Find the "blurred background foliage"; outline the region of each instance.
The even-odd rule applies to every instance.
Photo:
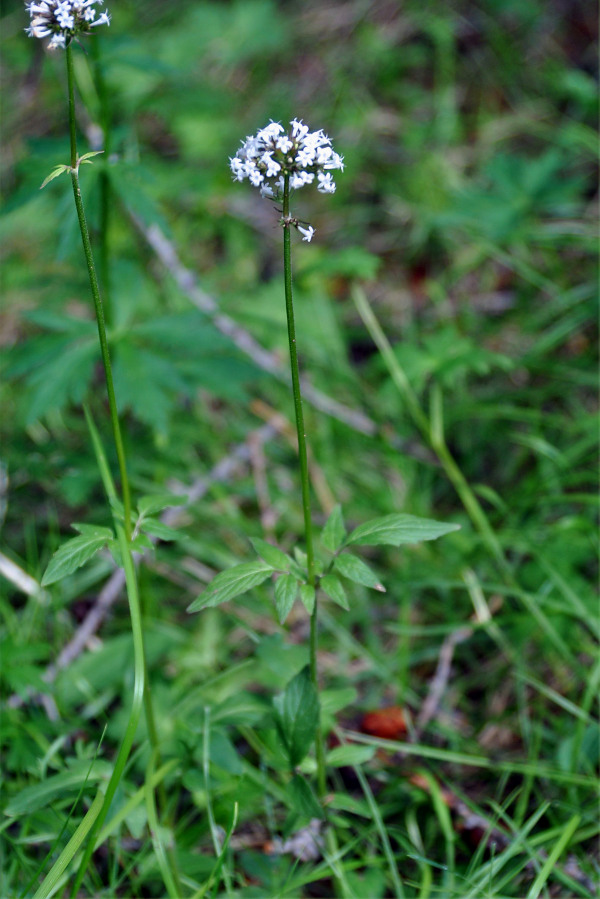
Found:
[[[193,840],[207,840],[194,770],[202,751],[184,696],[195,689],[204,702],[214,673],[223,671],[222,701],[239,689],[265,693],[275,675],[284,681],[301,667],[306,624],[300,612],[282,641],[267,588],[236,608],[188,617],[184,610],[213,571],[249,557],[248,536],[266,536],[288,549],[302,532],[298,481],[289,431],[294,415],[286,385],[235,344],[177,276],[184,268],[198,277],[195,288],[285,365],[287,357],[278,215],[250,186],[233,183],[227,163],[244,137],[270,121],[298,117],[328,133],[347,165],[333,197],[302,191],[294,199],[294,213],[316,226],[316,238],[294,250],[299,345],[303,369],[314,386],[371,421],[368,434],[306,404],[318,522],[340,501],[351,524],[396,510],[461,522],[462,532],[410,551],[372,553],[389,593],[375,598],[358,588],[350,612],[325,610],[322,670],[328,687],[355,689],[347,716],[394,701],[417,716],[444,637],[474,614],[464,572],[472,571],[497,610],[495,620],[524,666],[515,681],[504,682],[514,665],[483,628],[456,651],[451,688],[425,740],[571,767],[572,721],[564,703],[582,701],[593,651],[581,605],[594,618],[597,409],[596,377],[597,77],[594,6],[573,0],[275,2],[271,0],[212,2],[112,0],[112,25],[75,53],[81,153],[102,146],[102,127],[110,126],[108,153],[81,171],[81,179],[102,276],[119,403],[125,414],[131,474],[136,491],[186,490],[277,412],[287,420],[265,444],[250,444],[250,463],[225,484],[215,481],[186,511],[179,540],[159,546],[142,575],[159,705],[162,701],[173,753],[190,753],[185,788],[190,872]],[[3,0],[2,309],[2,461],[6,473],[2,551],[38,579],[72,520],[106,523],[107,514],[80,404],[87,399],[109,442],[96,334],[69,183],[61,177],[39,191],[42,180],[68,157],[64,59],[26,37],[23,4]],[[49,725],[34,707],[13,712],[6,767],[20,773],[19,788],[41,777],[37,759],[55,739],[63,740],[50,765],[61,771],[69,752],[86,756],[99,724],[129,688],[126,612],[119,604],[102,630],[102,657],[84,654],[53,687],[61,718]],[[55,588],[45,606],[2,584],[3,639],[18,664],[2,666],[7,693],[33,687],[83,619],[111,568],[102,560]],[[351,298],[354,284],[361,284],[426,413],[433,389],[441,399],[446,441],[488,515],[526,600],[506,589],[492,559],[415,424]],[[222,808],[229,808],[240,779],[240,746],[224,713],[214,757],[229,760],[216,776]],[[517,782],[487,775],[462,781],[473,802],[504,802]],[[417,798],[398,771],[378,784],[390,821]],[[280,868],[248,848],[242,866],[250,880],[272,890]],[[166,270],[147,238],[154,225],[180,260]],[[439,862],[434,813],[423,821],[423,853]],[[589,747],[575,766],[590,771],[598,729],[590,724],[578,745]],[[260,789],[245,784],[242,819],[261,809]],[[117,739],[123,712],[111,711],[110,741]],[[254,704],[243,725],[259,722],[265,709]],[[102,208],[102,183],[110,185],[110,208]],[[39,810],[35,827],[56,828]],[[550,701],[541,681],[566,701]],[[139,877],[151,883],[150,861]],[[35,731],[36,750],[22,735]],[[98,237],[107,222],[107,247]]]

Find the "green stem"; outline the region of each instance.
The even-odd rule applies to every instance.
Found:
[[[70,142],[71,176],[74,197],[95,310],[100,345],[104,368],[111,423],[121,479],[121,488],[124,510],[124,527],[127,540],[131,541],[131,502],[124,447],[119,422],[103,308],[92,251],[89,233],[80,189],[78,173],[74,98],[74,79],[72,49],[70,45],[66,48]]]
[[[138,726],[141,710],[144,704],[150,742],[156,763],[160,767],[159,743],[147,672],[141,608],[137,580],[131,547],[131,499],[124,447],[120,427],[103,308],[78,176],[78,172],[74,92],[74,78],[72,48],[67,45],[66,52],[70,147],[71,175],[74,197],[95,310],[100,346],[102,355],[113,436],[118,459],[124,515],[123,526],[115,519],[115,527],[125,575],[134,648],[134,695],[126,730],[107,789],[102,809],[92,828],[71,896],[76,897],[95,846],[95,839],[107,815],[113,796],[122,777]],[[105,488],[109,500],[116,497],[116,492],[98,435],[87,409],[86,416],[98,458]],[[174,849],[169,849],[168,854],[172,878],[182,895]],[[162,809],[166,808],[166,794],[162,782],[158,791]]]
[[[285,175],[284,183],[283,204],[283,222],[284,242],[283,246],[285,298],[292,382],[299,456],[308,576],[308,583],[315,588],[315,567],[312,524],[310,505],[310,485],[306,437],[301,394],[292,291],[290,200],[289,175]],[[313,685],[318,694],[317,648],[318,636],[318,601],[315,596],[315,603],[310,622],[310,674]],[[315,743],[317,768],[317,783],[319,795],[323,797],[326,792],[326,779],[323,738],[320,722],[317,727]]]
[[[97,33],[91,37],[90,43],[100,107],[99,119],[103,137],[103,165],[99,173],[99,186],[100,202],[99,207],[98,250],[100,281],[102,288],[103,301],[107,322],[111,323],[111,307],[110,258],[108,236],[111,208],[111,187],[108,172],[109,157],[111,150],[111,113],[108,90],[104,74],[104,69],[100,50],[102,38]]]
[[[107,788],[102,808],[92,827],[71,893],[71,899],[78,896],[80,887],[95,847],[96,837],[105,819],[117,788],[122,778],[138,726],[144,700],[145,672],[142,622],[136,576],[128,541],[122,527],[118,526],[116,530],[124,568],[131,620],[131,624],[134,646],[134,682],[133,699],[126,729]]]

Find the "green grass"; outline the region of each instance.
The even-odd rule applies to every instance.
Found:
[[[597,419],[595,55],[589,11],[538,2],[321,4],[149,2],[120,1],[99,48],[113,116],[110,165],[98,157],[80,173],[94,244],[100,253],[100,176],[110,180],[108,330],[134,495],[193,492],[193,501],[162,514],[168,532],[138,568],[161,760],[151,753],[144,719],[79,895],[142,897],[167,896],[168,854],[173,837],[185,896],[491,898],[592,897],[598,892],[598,787]],[[66,177],[38,186],[68,155],[63,62],[26,37],[23,5],[13,1],[2,9],[4,76],[2,383],[2,555],[19,568],[0,572],[3,814],[0,820],[0,896],[34,895],[52,868],[59,896],[68,896],[82,847],[128,722],[133,686],[131,630],[112,557],[104,553],[66,579],[36,591],[53,552],[73,534],[71,522],[112,524],[81,404],[88,403],[116,473],[79,239]],[[348,762],[328,767],[328,829],[310,859],[278,850],[306,835],[312,806],[292,778],[276,725],[273,698],[308,664],[308,618],[298,602],[281,628],[269,581],[223,607],[185,612],[216,572],[253,560],[252,538],[267,539],[288,553],[302,543],[303,525],[294,444],[277,214],[248,187],[231,183],[228,161],[243,138],[269,121],[296,117],[328,133],[347,164],[334,197],[298,193],[296,212],[318,230],[312,243],[294,246],[294,287],[301,370],[314,389],[345,407],[342,418],[305,396],[315,523],[320,529],[339,502],[349,530],[374,517],[399,512],[460,524],[462,530],[417,546],[360,547],[387,592],[353,585],[348,612],[329,602],[322,604],[319,664],[327,754]],[[75,52],[81,152],[91,151],[89,124],[100,116],[91,52]],[[402,707],[408,730],[387,739],[363,732],[363,713],[390,706]],[[100,599],[104,606],[94,635],[44,680]],[[447,659],[432,716],[421,726],[419,716]],[[164,786],[167,816],[157,818],[153,790]],[[154,226],[161,228],[171,260],[158,259]],[[297,772],[309,783],[315,775],[311,754]]]

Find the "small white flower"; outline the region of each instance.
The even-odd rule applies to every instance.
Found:
[[[26,9],[30,16],[30,24],[25,33],[32,37],[43,39],[50,36],[49,49],[64,48],[77,36],[91,33],[91,28],[101,25],[110,25],[110,17],[106,11],[99,15],[95,5],[103,5],[103,0],[39,0],[39,2],[30,2],[26,5]]]
[[[271,152],[265,152],[261,158],[261,160],[266,166],[266,170],[265,175],[268,180],[276,176],[281,170],[281,165],[272,158]]]
[[[336,186],[330,173],[331,172],[322,172],[318,172],[318,177],[319,183],[317,187],[318,191],[325,193],[334,193],[336,189]]]
[[[301,121],[295,119],[291,121],[292,131],[292,137],[302,139],[308,134],[309,130],[308,126],[304,125]]]
[[[301,238],[305,241],[310,242],[315,232],[314,227],[310,226],[305,228],[299,224],[296,227],[299,232],[304,236]]]
[[[315,161],[315,149],[310,146],[303,146],[298,152],[296,156],[296,161],[300,166],[305,167],[313,165]]]
[[[293,146],[293,142],[286,136],[282,136],[277,139],[275,143],[277,149],[283,153],[287,153],[291,150]]]
[[[300,188],[306,184],[312,183],[314,179],[314,173],[303,171],[298,173],[293,173],[290,177],[290,184],[291,188],[295,190]]]

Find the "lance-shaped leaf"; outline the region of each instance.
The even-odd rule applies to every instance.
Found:
[[[349,606],[346,594],[342,585],[338,578],[334,575],[327,575],[320,579],[320,585],[325,594],[339,605],[346,610],[349,610]]]
[[[330,515],[325,525],[321,534],[321,541],[324,547],[332,552],[336,552],[342,544],[346,534],[342,513],[342,509],[340,505],[336,505]]]
[[[159,512],[168,507],[184,505],[187,501],[188,497],[170,494],[143,495],[139,500],[138,505],[138,510],[141,516],[145,517],[154,515]]]
[[[303,584],[300,588],[300,599],[305,607],[309,615],[312,615],[315,607],[315,591],[314,587],[308,584]]]
[[[376,746],[363,746],[347,744],[338,746],[331,750],[327,755],[326,762],[333,767],[357,766],[364,763],[372,758],[376,750]]]
[[[164,541],[174,541],[180,539],[184,536],[181,532],[157,519],[151,517],[143,520],[142,528],[144,532]]]
[[[308,782],[300,775],[296,774],[285,787],[288,796],[295,812],[299,815],[308,818],[323,818],[324,814],[322,809]]]
[[[274,697],[275,719],[278,731],[287,751],[290,767],[295,768],[307,754],[314,739],[319,719],[319,701],[317,693],[310,679],[309,667],[305,666],[288,684],[284,692]]]
[[[94,525],[74,524],[73,527],[80,532],[80,536],[72,538],[58,548],[51,559],[42,580],[42,587],[51,584],[73,573],[90,559],[113,538],[113,532],[108,528]]]
[[[40,187],[40,190],[44,188],[48,183],[58,177],[62,174],[71,170],[71,167],[68,165],[57,165],[52,171],[44,180]]]
[[[186,611],[194,612],[204,608],[216,606],[246,592],[266,580],[273,571],[272,566],[262,561],[255,561],[238,565],[217,575],[211,582],[203,593],[192,602]]]
[[[402,544],[412,544],[424,541],[433,540],[460,528],[458,524],[440,522],[433,520],[421,518],[407,514],[398,514],[395,513],[368,521],[356,528],[345,541],[346,545],[380,545],[384,544],[398,546]]]
[[[298,582],[295,576],[291,574],[283,574],[277,580],[275,586],[275,598],[276,606],[280,623],[284,623],[293,605],[298,592]]]
[[[292,559],[278,548],[260,538],[252,538],[251,542],[257,554],[266,562],[272,566],[275,570],[284,571],[289,571],[290,567],[293,563]]]
[[[370,567],[359,558],[349,553],[343,553],[335,559],[334,566],[341,575],[355,582],[382,592],[386,592],[384,587],[375,573]]]

